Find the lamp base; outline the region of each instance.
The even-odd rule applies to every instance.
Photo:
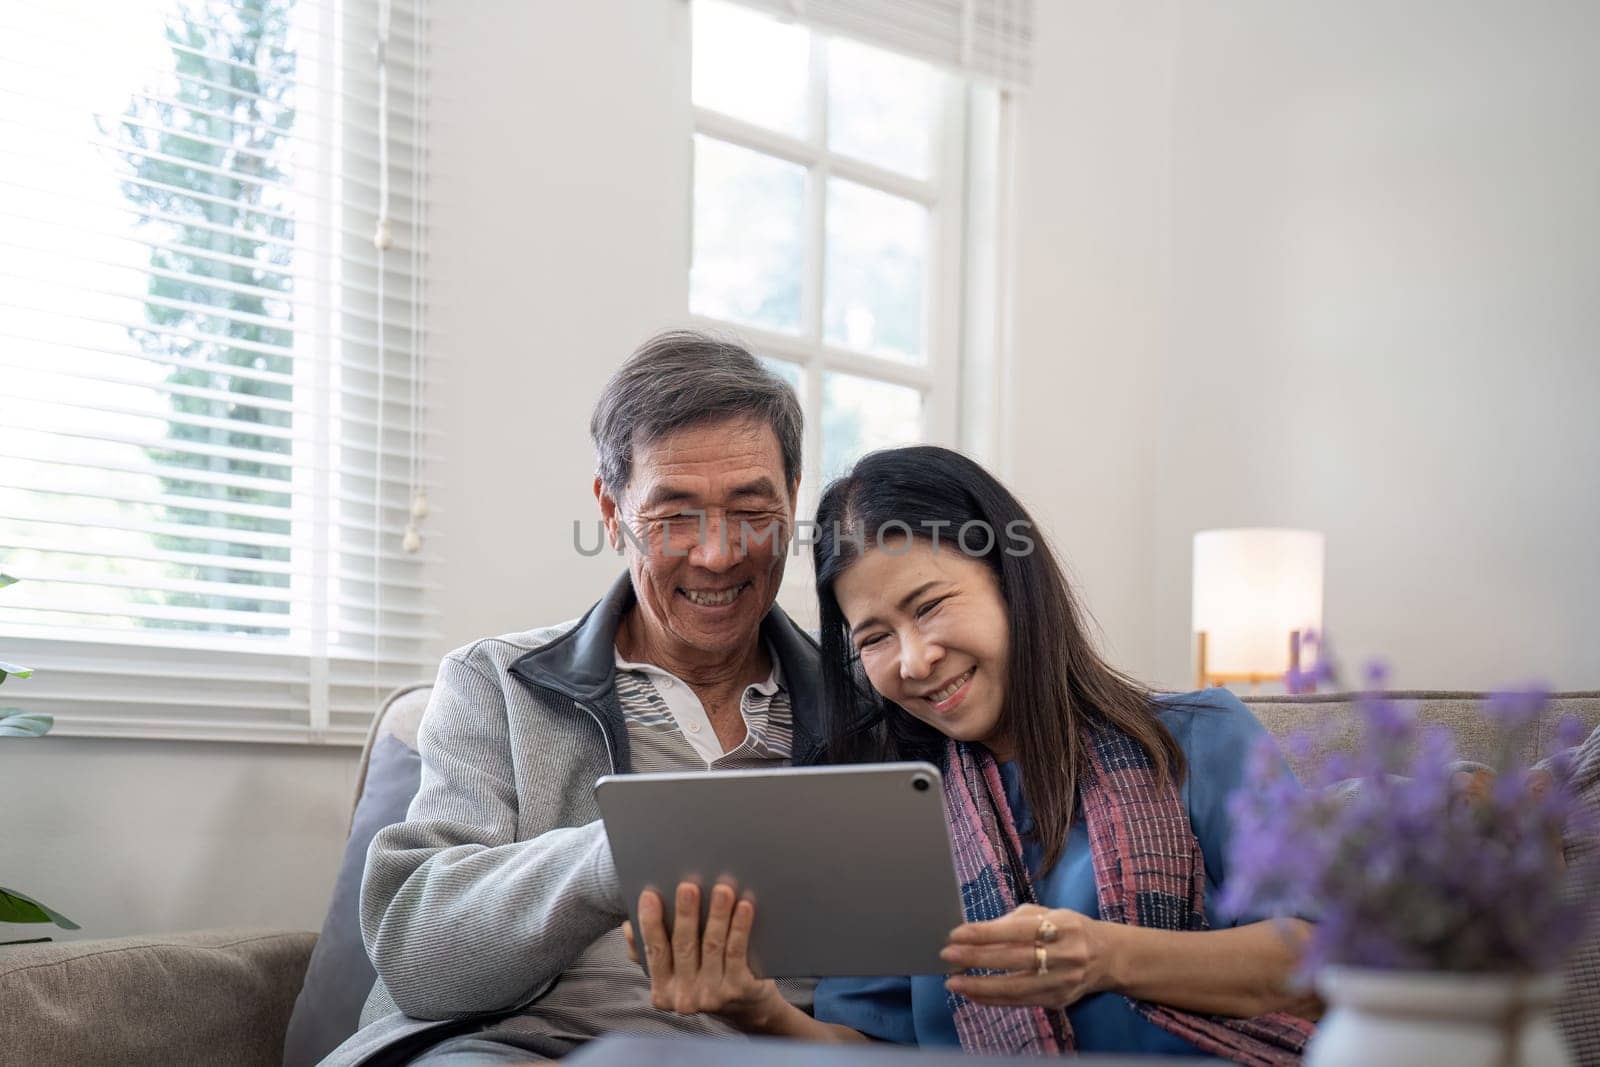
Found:
[[[1196,688],[1201,689],[1235,683],[1249,684],[1252,688],[1264,683],[1283,681],[1285,673],[1255,672],[1213,672],[1208,670],[1207,635],[1206,631],[1197,631],[1197,657]],[[1297,630],[1289,632],[1289,671],[1298,672],[1300,668],[1302,632]]]

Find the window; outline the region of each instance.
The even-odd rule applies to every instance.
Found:
[[[57,715],[57,733],[360,743],[379,694],[427,669],[431,619],[428,548],[409,552],[406,531],[424,489],[426,79],[421,0],[121,0],[14,0],[0,14],[0,566],[21,581],[0,593],[0,650],[39,672],[8,700]]]
[[[708,328],[732,327],[798,389],[808,418],[802,514],[812,513],[821,485],[871,449],[927,440],[954,444],[961,322],[966,78],[925,61],[822,32],[720,0],[693,0],[692,93],[695,114],[690,313]]]

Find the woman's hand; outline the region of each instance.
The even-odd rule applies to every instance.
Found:
[[[753,901],[737,899],[733,887],[721,882],[713,888],[704,933],[699,930],[700,892],[698,885],[684,881],[676,890],[674,926],[669,942],[664,923],[664,904],[658,893],[648,889],[640,895],[638,910],[640,930],[648,966],[653,1004],[657,1009],[682,1014],[710,1013],[721,1017],[742,1030],[759,1032],[772,1030],[778,1017],[789,1008],[772,980],[757,978],[750,969],[747,954],[754,913]],[[623,924],[631,958],[639,963],[639,946],[630,924]]]
[[[1105,924],[1068,909],[1048,909],[1029,903],[998,919],[964,924],[954,930],[940,956],[954,968],[995,970],[1007,973],[981,976],[958,974],[947,980],[947,988],[979,1004],[1063,1008],[1090,994],[1110,987],[1109,966],[1101,929]],[[1054,926],[1053,939],[1039,942],[1044,919]],[[1042,944],[1046,969],[1040,974],[1037,948]]]
[[[949,989],[978,1003],[1014,1006],[1066,1007],[1090,994],[1111,990],[1136,999],[1198,1013],[1244,1018],[1281,1010],[1315,1020],[1321,1012],[1320,1002],[1290,982],[1310,926],[1301,920],[1265,920],[1237,927],[1198,931],[1152,929],[1090,919],[1069,909],[1050,910],[1026,904],[1000,919],[957,927],[941,956],[954,967],[1002,970],[1007,973],[981,976],[959,974],[947,981]],[[1055,939],[1044,942],[1046,972],[1039,975],[1036,946],[1043,918],[1055,926]]]

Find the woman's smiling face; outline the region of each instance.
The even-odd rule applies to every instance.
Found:
[[[1014,756],[1002,727],[1009,647],[1007,612],[995,574],[988,565],[947,542],[936,547],[926,539],[900,537],[868,550],[836,579],[833,591],[850,630],[850,639],[874,688],[885,698],[952,739],[985,743],[999,760]]]

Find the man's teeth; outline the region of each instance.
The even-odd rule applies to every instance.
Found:
[[[733,602],[743,589],[744,584],[730,589],[716,592],[684,590],[685,596],[698,606],[724,606]]]
[[[975,667],[964,673],[953,681],[946,687],[932,694],[928,698],[931,702],[940,703],[950,698],[961,688],[972,675]]]

